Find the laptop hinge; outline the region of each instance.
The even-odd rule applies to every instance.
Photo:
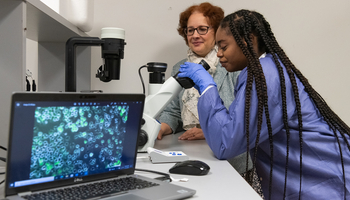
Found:
[[[30,191],[26,191],[28,192],[18,193],[18,196],[22,197],[23,196],[32,194],[32,192]]]

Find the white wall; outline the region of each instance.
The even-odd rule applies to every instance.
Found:
[[[348,59],[350,51],[350,11],[350,1],[344,0],[325,1],[313,0],[298,0],[294,1],[280,0],[250,0],[246,1],[230,0],[216,0],[211,3],[222,7],[226,15],[242,8],[253,9],[263,14],[270,23],[279,42],[296,66],[301,70],[315,88],[324,98],[335,112],[350,125],[350,92],[348,88],[350,84],[350,68]],[[126,1],[116,0],[95,0],[94,23],[93,29],[87,34],[99,37],[101,28],[109,26],[122,28],[126,29],[126,36],[125,57],[122,61],[121,74],[121,80],[104,83],[94,77],[97,69],[101,64],[100,48],[93,46],[92,67],[92,89],[101,89],[105,92],[132,93],[139,93],[143,91],[138,75],[138,68],[148,62],[156,61],[168,63],[167,78],[171,72],[171,68],[176,62],[185,57],[187,48],[184,41],[177,33],[178,18],[181,11],[192,5],[203,2],[196,0],[191,1],[185,0],[149,0],[145,1],[137,0]],[[148,74],[145,68],[142,74],[147,84]]]

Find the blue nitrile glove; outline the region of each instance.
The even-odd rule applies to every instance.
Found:
[[[178,77],[187,77],[191,79],[192,79],[195,84],[194,88],[195,87],[198,90],[200,94],[210,85],[212,85],[216,86],[216,84],[213,79],[213,78],[205,69],[202,65],[194,63],[189,62],[185,62],[184,64],[180,66]]]

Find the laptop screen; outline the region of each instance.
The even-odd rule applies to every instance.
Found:
[[[65,183],[72,183],[96,178],[107,177],[111,172],[115,175],[119,171],[132,173],[135,167],[137,147],[137,141],[143,109],[144,95],[116,94],[51,93],[47,94],[26,93],[14,95],[12,105],[8,166],[6,182],[6,188],[12,188],[27,187],[33,185],[56,182]]]

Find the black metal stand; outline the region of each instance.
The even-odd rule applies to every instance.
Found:
[[[66,41],[66,48],[65,57],[66,55],[65,64],[65,68],[66,66],[65,73],[65,91],[68,92],[76,92],[76,47],[79,46],[99,46],[105,42],[105,41],[100,39],[97,37],[73,37]]]

